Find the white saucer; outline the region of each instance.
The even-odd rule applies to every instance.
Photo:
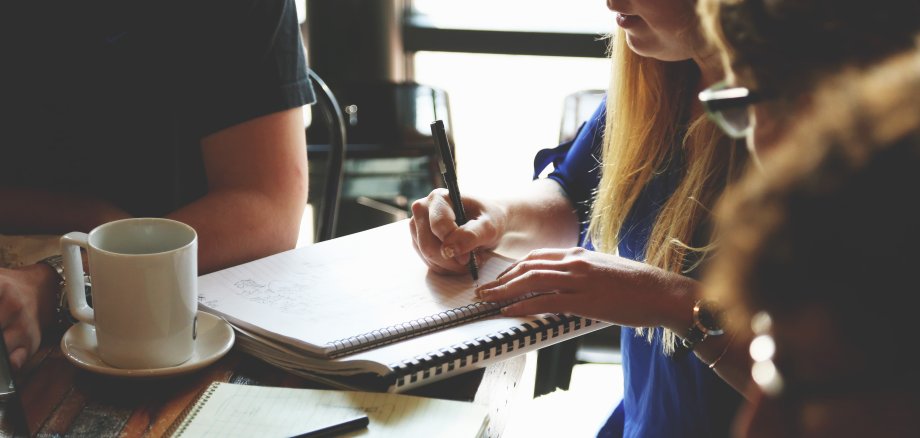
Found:
[[[98,357],[96,351],[97,344],[95,326],[83,323],[78,323],[69,328],[61,340],[61,349],[67,359],[77,367],[93,372],[113,376],[124,377],[148,378],[174,376],[192,372],[212,364],[226,354],[234,344],[235,335],[231,326],[223,319],[205,312],[198,311],[197,328],[197,336],[191,358],[182,364],[169,367],[149,369],[125,369],[112,367]]]

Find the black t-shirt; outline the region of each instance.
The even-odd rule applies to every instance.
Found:
[[[314,96],[307,74],[293,0],[47,1],[12,0],[0,7],[0,71],[0,186],[36,188],[87,194],[108,200],[136,216],[161,216],[207,193],[207,184],[200,146],[201,137],[256,117],[314,102]],[[245,172],[245,163],[240,163],[240,172]]]

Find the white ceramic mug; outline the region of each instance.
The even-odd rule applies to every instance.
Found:
[[[98,226],[89,233],[71,232],[61,238],[68,302],[72,315],[81,322],[95,326],[98,356],[112,367],[132,369],[147,369],[168,367],[187,361],[193,353],[197,307],[197,234],[193,228],[181,222],[160,218],[130,218],[111,222]],[[81,247],[87,251],[92,287],[92,307],[88,306],[84,290]]]

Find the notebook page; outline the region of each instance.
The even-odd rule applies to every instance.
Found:
[[[430,273],[413,248],[406,220],[371,230],[293,250],[199,277],[199,302],[203,310],[211,311],[225,317],[232,323],[267,336],[279,335],[283,339],[318,354],[324,354],[328,343],[425,317],[475,302],[474,284],[469,275],[444,276]],[[485,261],[480,268],[481,282],[493,279],[510,264],[510,260],[496,256]]]
[[[327,421],[335,415],[346,415],[358,410],[366,412],[370,420],[367,428],[352,432],[348,436],[387,437],[428,436],[451,437],[476,437],[487,423],[487,408],[471,403],[418,397],[395,394],[272,387],[233,384],[221,382],[200,411],[190,422],[186,430],[186,436],[224,436],[228,437],[259,436],[290,436],[304,431],[309,421],[319,418]]]
[[[197,402],[201,405],[189,412],[188,416],[175,432],[174,437],[271,437],[286,438],[341,423],[362,414],[361,410],[354,407],[320,405],[310,398],[308,393],[285,391],[286,388],[259,387],[224,383],[220,382],[218,386],[209,388]]]

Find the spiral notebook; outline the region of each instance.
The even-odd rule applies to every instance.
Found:
[[[473,403],[393,394],[261,386],[214,382],[181,414],[164,435],[175,438],[212,436],[222,438],[245,437],[286,438],[319,431],[356,419],[365,419],[352,434],[376,438],[426,436],[469,438],[480,436],[486,429],[489,419],[487,408]]]
[[[475,297],[473,282],[469,275],[439,275],[430,272],[413,249],[406,220],[389,225],[300,248],[199,277],[199,308],[223,317],[238,330],[237,345],[257,357],[302,376],[348,388],[399,391],[558,342],[609,325],[576,316],[552,314],[522,318],[501,317],[499,310],[504,303],[479,302]],[[513,262],[493,253],[485,257],[480,266],[480,281],[492,280]]]

